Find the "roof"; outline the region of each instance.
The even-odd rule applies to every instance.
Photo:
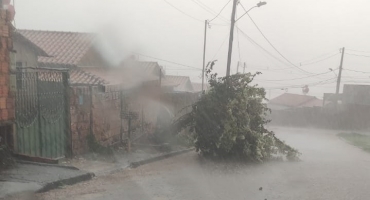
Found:
[[[75,69],[70,71],[70,83],[73,84],[78,84],[97,85],[105,85],[110,83],[101,78],[96,76],[95,75],[79,69]]]
[[[33,48],[33,52],[35,52],[37,56],[40,56],[49,57],[49,56],[45,51],[35,44],[18,32],[16,30],[13,34],[13,41],[17,41],[25,44],[31,48],[32,50]]]
[[[75,84],[76,85],[80,84],[85,85],[113,85],[117,86],[119,85],[125,88],[128,88],[142,84],[144,82],[155,81],[159,81],[159,77],[150,74],[140,73],[137,74],[134,72],[125,68],[113,68],[91,67],[80,67],[70,71],[70,80],[71,84]],[[165,79],[162,79],[162,86],[173,87],[173,83]]]
[[[196,92],[201,92],[202,88],[202,83],[192,83],[193,90]],[[204,90],[208,90],[209,89],[209,85],[208,83],[204,83],[204,87],[203,88]]]
[[[50,31],[30,30],[18,30],[18,32],[42,49],[49,55],[53,57],[39,57],[38,61],[42,63],[62,64],[67,65],[77,65],[82,58],[89,50],[95,38],[95,35],[91,33],[67,32]]]
[[[165,77],[168,81],[172,82],[177,85],[176,90],[179,91],[193,91],[193,88],[189,77],[185,76],[180,76],[166,75]]]
[[[303,95],[287,93],[285,93],[283,94],[270,100],[269,103],[270,104],[285,106],[292,107],[305,107],[322,106],[322,100],[315,98],[317,97],[307,95]]]

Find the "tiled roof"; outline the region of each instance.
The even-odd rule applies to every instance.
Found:
[[[132,71],[125,68],[113,68],[91,67],[80,67],[70,71],[70,80],[71,84],[75,84],[76,85],[80,84],[87,85],[115,85],[115,86],[119,85],[123,88],[128,88],[142,84],[143,82],[152,81],[159,81],[159,77],[151,74],[141,73],[136,73]],[[162,86],[172,87],[175,85],[171,82],[164,78],[162,80]]]
[[[193,91],[193,88],[189,77],[184,76],[180,76],[166,75],[165,78],[170,81],[177,85],[177,87],[175,89],[178,91]]]
[[[98,77],[93,74],[87,72],[83,70],[77,69],[75,69],[70,71],[70,82],[71,84],[96,85],[105,85],[110,83],[104,80],[99,77]]]
[[[39,62],[44,63],[60,64],[69,65],[77,65],[81,59],[87,52],[91,46],[93,41],[94,41],[95,35],[90,33],[64,32],[50,31],[28,30],[19,30],[17,31],[45,51],[49,55],[53,57],[39,57]]]
[[[315,106],[319,104],[322,106],[322,103],[317,103],[318,101],[316,100],[322,101],[313,96],[303,95],[287,93],[285,93],[275,98],[270,100],[269,103],[270,104],[285,106],[292,107],[310,107]]]

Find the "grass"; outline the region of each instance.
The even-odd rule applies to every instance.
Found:
[[[338,136],[344,139],[351,144],[360,148],[370,153],[370,136],[357,133],[339,133]]]

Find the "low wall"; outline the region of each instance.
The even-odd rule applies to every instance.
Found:
[[[286,126],[303,127],[310,127],[327,129],[354,130],[370,130],[370,106],[352,105],[343,105],[336,108],[301,108],[285,110],[272,110],[272,112],[269,116],[271,126],[272,125]]]

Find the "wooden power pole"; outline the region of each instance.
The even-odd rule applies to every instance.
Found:
[[[203,62],[202,77],[202,95],[204,91],[204,82],[205,66],[206,46],[207,29],[208,22],[209,21],[205,20],[205,25],[204,38],[204,42],[203,57]]]
[[[232,54],[233,41],[234,31],[235,22],[236,8],[238,1],[239,0],[233,0],[233,6],[231,18],[231,25],[230,29],[229,44],[228,56],[227,65],[227,69],[226,76],[230,76],[230,70]]]
[[[339,71],[337,79],[336,92],[336,96],[335,100],[336,99],[335,101],[337,105],[338,99],[338,98],[340,87],[341,78],[343,66],[343,62],[345,50],[345,47],[343,47],[342,50],[342,54],[340,64]]]

